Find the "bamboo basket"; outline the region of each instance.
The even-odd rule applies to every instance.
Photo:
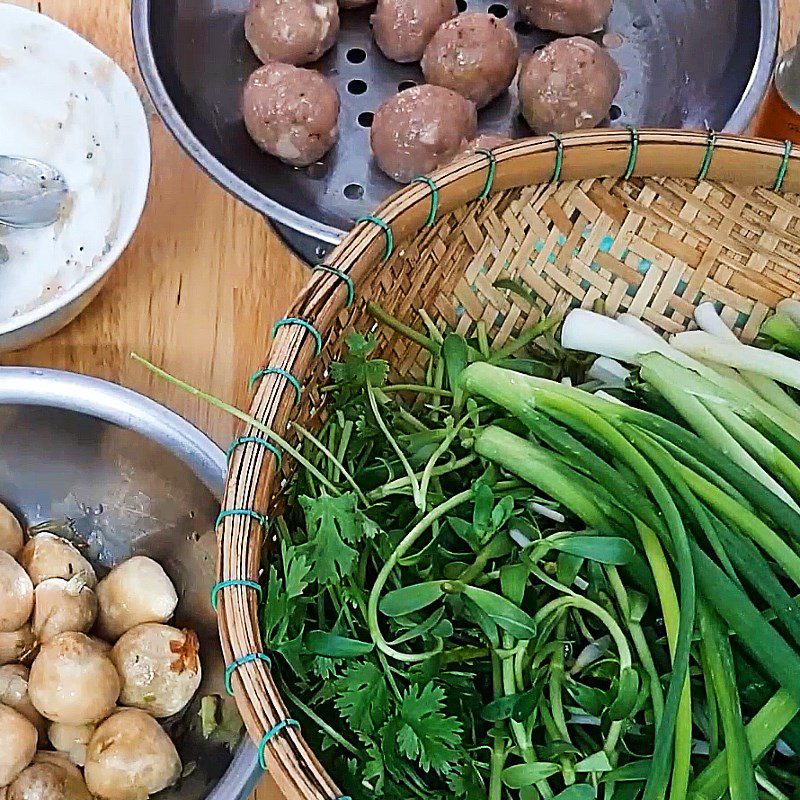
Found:
[[[482,319],[499,345],[545,313],[604,300],[609,314],[626,311],[642,318],[663,334],[690,326],[695,305],[705,299],[716,301],[724,319],[746,340],[753,338],[766,315],[780,299],[800,293],[800,195],[800,153],[783,144],[701,132],[603,130],[517,142],[461,161],[399,191],[366,220],[360,222],[313,275],[276,332],[265,368],[260,370],[250,413],[276,432],[291,438],[291,420],[311,426],[324,415],[324,396],[317,389],[326,383],[329,363],[340,355],[347,333],[376,327],[366,303],[373,299],[398,319],[418,328],[421,308],[437,323],[467,335]],[[279,511],[291,464],[279,461],[246,430],[234,444],[219,531],[218,578],[234,582],[219,593],[219,627],[227,662],[244,661],[232,675],[238,706],[253,741],[267,742],[268,763],[277,784],[290,800],[322,800],[342,796],[295,726],[284,724],[289,715],[265,660],[247,660],[247,655],[261,652],[257,593],[240,581],[259,581],[264,519]],[[377,327],[380,354],[399,375],[421,377],[419,349],[393,332]],[[494,286],[502,278],[520,280],[537,300],[537,307],[518,294]]]

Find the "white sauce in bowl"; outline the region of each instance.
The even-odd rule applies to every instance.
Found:
[[[112,60],[64,27],[45,16],[0,3],[0,154],[45,160],[63,173],[70,190],[70,199],[55,227],[25,231],[0,227],[0,242],[8,252],[8,259],[0,265],[0,325],[40,307],[92,279],[93,271],[104,272],[130,237],[140,216],[149,172],[149,146],[143,109],[128,78]]]

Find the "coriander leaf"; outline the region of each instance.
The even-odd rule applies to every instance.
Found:
[[[262,609],[262,623],[264,638],[270,648],[283,639],[288,628],[288,596],[274,566],[270,565],[266,596]]]
[[[399,720],[402,724],[399,728],[397,736],[397,744],[402,754],[414,761],[418,760],[422,769],[427,773],[432,769],[441,774],[446,774],[451,770],[452,766],[461,756],[461,723],[455,718],[446,716],[443,712],[444,704],[444,690],[429,682],[420,690],[419,686],[413,685],[405,692],[400,703]]]
[[[286,593],[289,599],[300,597],[309,583],[307,579],[311,570],[306,554],[301,553],[297,547],[288,547],[282,542],[282,559],[286,588]]]
[[[350,663],[342,676],[336,682],[335,687],[339,696],[335,699],[335,705],[350,728],[359,733],[369,735],[384,724],[389,714],[389,705],[390,699],[387,684],[382,671],[371,662]]]
[[[314,675],[323,679],[334,678],[337,676],[337,666],[341,663],[341,659],[336,659],[320,656],[313,658],[311,668]]]
[[[348,353],[343,362],[335,362],[331,364],[331,374],[335,382],[341,386],[360,387],[368,383],[374,387],[381,386],[385,381],[389,367],[387,361],[376,359],[367,359],[376,346],[376,337],[372,334],[364,335],[352,332],[346,339]]]
[[[372,784],[378,797],[385,783],[386,775],[386,770],[383,753],[377,745],[371,742],[366,749],[367,760],[364,769],[364,779]]]
[[[472,759],[465,758],[462,762],[455,765],[453,770],[448,774],[446,780],[449,788],[457,796],[466,800],[485,800],[487,793],[486,787]]]
[[[374,539],[380,530],[379,525],[371,519],[359,509],[355,509],[355,516],[357,525],[360,529],[360,539]]]
[[[354,543],[361,538],[355,514],[355,496],[348,494],[337,497],[323,495],[318,498],[302,496],[298,500],[304,510],[309,541],[303,548],[311,565],[311,575],[321,584],[337,583],[342,577],[352,573],[357,557],[357,551],[348,545],[346,541]]]
[[[303,641],[302,633],[291,640],[279,643],[273,647],[274,651],[280,654],[286,661],[289,666],[296,675],[301,678],[305,678],[306,674],[306,668],[301,659],[301,656],[306,653]]]

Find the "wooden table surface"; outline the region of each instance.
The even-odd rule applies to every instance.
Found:
[[[136,235],[99,297],[79,319],[57,335],[26,350],[0,358],[0,363],[56,367],[105,378],[145,393],[187,417],[223,446],[233,437],[233,420],[153,379],[128,358],[132,350],[220,397],[247,407],[247,379],[267,353],[271,326],[301,287],[306,276],[305,268],[283,245],[260,216],[232,198],[209,179],[183,154],[146,99],[153,147],[153,175],[147,207]],[[128,0],[10,0],[18,5],[38,9],[66,24],[115,58],[134,79],[144,99],[146,94],[136,70],[131,41]],[[784,10],[781,40],[786,48],[800,28],[800,4],[795,0],[780,0]],[[268,777],[256,794],[259,800],[278,796]]]

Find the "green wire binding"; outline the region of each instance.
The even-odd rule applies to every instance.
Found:
[[[698,181],[702,181],[706,179],[710,168],[716,143],[717,133],[709,129],[706,149],[702,164],[698,173],[697,178]]]
[[[628,163],[625,171],[622,177],[626,180],[631,178],[635,169],[638,155],[639,141],[639,134],[638,129],[634,126],[626,126],[630,133],[630,153]]]
[[[273,326],[272,332],[273,338],[280,327],[291,325],[297,325],[305,328],[315,338],[315,355],[320,355],[322,348],[322,337],[315,327],[308,321],[300,318],[292,317],[279,319]]]
[[[434,180],[427,176],[421,176],[414,179],[411,183],[422,183],[428,186],[431,192],[430,208],[429,214],[424,224],[425,227],[432,227],[435,221],[439,205],[439,192]]]
[[[784,151],[783,156],[773,187],[773,191],[781,191],[786,175],[793,146],[791,141],[787,140],[784,144]]]
[[[240,586],[250,588],[257,592],[259,603],[263,596],[263,590],[259,583],[250,580],[242,579],[231,579],[218,582],[211,588],[210,597],[212,608],[217,612],[218,602],[218,595],[221,590],[230,587]]]
[[[242,444],[251,443],[259,444],[272,453],[276,457],[278,468],[280,468],[282,460],[282,455],[279,449],[274,445],[261,437],[255,436],[240,436],[233,440],[226,450],[226,458],[229,460],[234,450]]]
[[[325,264],[317,264],[312,267],[312,271],[323,271],[336,276],[342,280],[347,285],[347,298],[345,302],[345,308],[349,308],[353,303],[355,295],[355,287],[352,279],[347,273]]]
[[[554,132],[549,134],[556,144],[556,155],[553,173],[549,183],[552,185],[556,183],[560,179],[563,163],[563,142],[560,136]]]
[[[300,728],[300,723],[293,719],[289,718],[279,722],[269,730],[265,734],[258,746],[258,751],[259,763],[262,770],[267,770],[266,755],[266,747],[273,738],[284,729],[288,727],[293,727]]]
[[[297,378],[285,369],[277,367],[268,367],[257,370],[249,379],[249,388],[252,389],[256,381],[265,376],[272,374],[280,376],[284,378],[291,384],[295,391],[295,401],[298,405],[301,398],[302,388],[300,383]]]
[[[229,509],[220,511],[214,526],[216,529],[226,517],[235,516],[247,516],[257,521],[262,527],[266,528],[267,524],[267,521],[265,516],[251,509]]]
[[[386,238],[386,245],[384,254],[382,258],[383,261],[387,261],[391,255],[394,248],[393,235],[391,229],[388,224],[378,217],[373,215],[359,217],[356,221],[356,223],[369,222],[378,226],[383,230]]]
[[[255,662],[260,660],[265,662],[270,669],[271,667],[271,660],[266,654],[260,653],[252,653],[240,657],[236,659],[225,668],[224,679],[225,687],[228,694],[233,696],[232,679],[233,673],[240,667],[246,664]]]
[[[488,161],[487,175],[485,184],[481,192],[478,196],[478,199],[482,200],[487,198],[492,188],[496,170],[496,158],[494,154],[491,150],[483,148],[479,148],[474,151],[487,157]]]

